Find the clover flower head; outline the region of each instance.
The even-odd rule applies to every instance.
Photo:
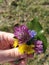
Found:
[[[28,26],[22,25],[14,28],[14,33],[15,37],[19,40],[20,43],[27,42],[30,38],[31,40],[31,35],[30,37],[28,30],[30,30],[26,27]]]
[[[42,53],[43,51],[43,42],[41,40],[37,40],[34,42],[35,46],[35,51],[38,53]]]

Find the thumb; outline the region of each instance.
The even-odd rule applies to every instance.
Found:
[[[0,53],[0,63],[2,63],[10,61],[14,61],[21,58],[25,58],[27,56],[24,54],[19,53],[18,48],[14,48],[14,49],[5,50],[1,50]]]
[[[21,54],[18,52],[18,48],[13,49],[14,50],[14,54],[13,55],[11,53],[12,57],[15,57],[16,58],[15,60],[9,62],[11,65],[26,65],[26,63],[27,61],[26,60],[28,60],[26,59],[27,58],[27,55],[26,54]],[[17,57],[17,58],[16,57]]]
[[[19,59],[20,58],[24,58],[28,55],[24,54],[21,54],[18,49],[19,48],[14,48],[9,50],[10,54],[11,57],[15,59],[15,58]]]

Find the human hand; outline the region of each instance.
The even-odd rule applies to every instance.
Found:
[[[8,50],[12,48],[13,48],[13,47],[14,37],[13,39],[14,35],[15,34],[5,32],[1,32],[0,30],[0,50]],[[12,62],[9,62],[13,65],[26,65],[27,60],[26,62],[27,58],[27,57],[31,57],[27,55],[26,54],[22,55],[19,53],[18,50],[13,49],[12,57],[14,58],[16,58],[17,52],[18,52],[18,56],[20,60],[21,59],[20,62],[18,64],[14,64],[14,61],[13,63],[14,59]],[[21,58],[21,56],[23,58],[22,60]],[[14,57],[13,56],[14,54]]]
[[[12,46],[14,41],[13,37],[15,36],[11,33],[4,32],[0,31],[0,50],[8,50],[12,48],[14,46]],[[27,55],[20,55],[20,54],[19,52],[18,54],[18,58],[20,56],[20,59],[22,56],[23,60],[21,59],[18,65],[26,65],[26,58],[23,57]],[[13,49],[13,53],[10,55],[14,56],[14,59],[16,57],[18,50]],[[13,62],[9,62],[14,65],[14,62],[12,61]]]

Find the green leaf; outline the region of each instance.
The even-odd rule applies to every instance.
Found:
[[[43,31],[43,29],[39,22],[38,18],[36,16],[31,22],[27,22],[27,25],[30,30],[34,30],[38,33],[37,34],[36,38],[39,38],[37,39],[43,41],[44,53],[46,51],[47,45],[47,40],[42,31]]]
[[[27,25],[29,29],[34,30],[38,33],[38,32],[42,30],[42,27],[39,22],[38,18],[34,18],[31,22],[27,22]]]
[[[43,42],[44,53],[46,51],[47,47],[47,41],[46,37],[42,34],[40,35],[38,35],[37,38]]]

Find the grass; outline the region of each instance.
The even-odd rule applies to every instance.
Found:
[[[39,19],[39,21],[42,26],[45,32],[45,35],[46,35],[48,42],[49,43],[49,0],[15,0],[13,1],[13,0],[0,0],[0,30],[4,31],[13,32],[13,27],[16,23],[25,24],[27,22],[33,19],[35,16],[38,16]],[[45,59],[46,54],[49,54],[49,44],[48,45],[47,49],[44,55],[43,55],[43,58],[42,55],[38,56],[37,58],[34,59],[34,60],[28,60],[28,64],[27,65],[49,65],[49,56],[47,57],[47,59]],[[40,61],[40,58],[41,58],[41,61]],[[44,60],[43,62],[42,60]],[[6,63],[5,65],[7,65]],[[42,57],[42,58],[41,57]]]

